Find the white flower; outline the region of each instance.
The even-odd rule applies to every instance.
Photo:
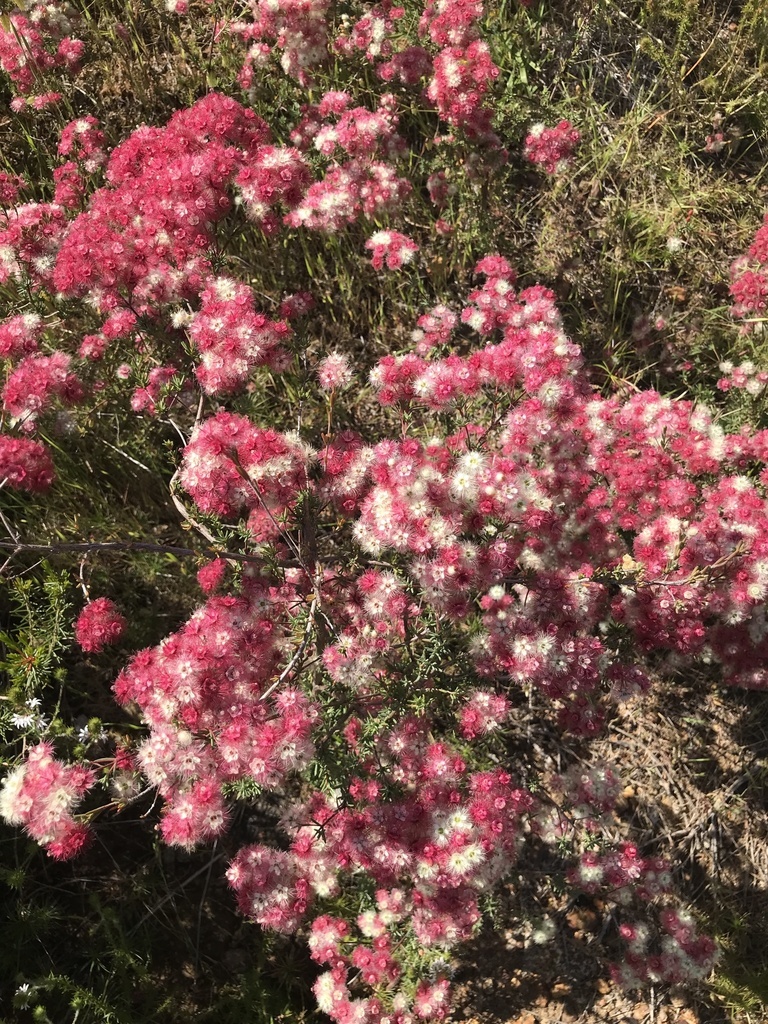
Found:
[[[14,1007],[22,1009],[28,1008],[31,1004],[33,995],[36,987],[28,983],[22,983],[17,989],[14,996]]]
[[[20,713],[16,713],[11,716],[11,724],[18,729],[30,729],[34,724],[36,716],[30,712]]]

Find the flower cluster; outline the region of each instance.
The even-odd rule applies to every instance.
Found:
[[[247,778],[268,789],[280,789],[289,774],[305,767],[314,751],[310,733],[318,712],[302,692],[285,685],[270,698],[268,684],[279,663],[290,624],[304,603],[301,587],[290,583],[276,588],[254,576],[245,578],[240,596],[211,596],[180,630],[157,646],[138,653],[115,682],[115,693],[120,703],[136,702],[151,730],[148,738],[140,745],[138,757],[142,770],[165,799],[161,831],[166,842],[190,848],[221,834],[227,826],[228,815],[223,784]]]
[[[354,375],[347,356],[342,353],[335,352],[323,359],[317,368],[317,375],[319,383],[322,389],[329,392],[346,387],[352,382]]]
[[[380,270],[385,266],[391,270],[396,270],[411,262],[418,251],[418,247],[410,238],[396,231],[383,230],[375,233],[366,241],[365,247],[372,252],[371,263],[374,269]]]
[[[461,712],[460,725],[460,731],[466,739],[472,740],[479,736],[484,736],[492,733],[501,728],[509,713],[510,707],[509,701],[504,695],[483,691],[475,691],[468,698]]]
[[[562,172],[570,166],[573,160],[576,148],[580,140],[580,134],[568,120],[562,120],[554,127],[548,127],[540,123],[532,126],[525,140],[524,157],[532,163],[541,166],[550,174],[554,175]]]
[[[584,378],[579,350],[565,337],[550,293],[536,287],[515,295],[513,273],[496,257],[481,263],[488,281],[471,295],[461,319],[485,336],[499,330],[503,338],[467,355],[426,361],[414,355],[383,358],[371,376],[383,402],[452,409],[488,390],[522,394],[497,438],[465,430],[449,441],[384,441],[370,448],[348,437],[319,455],[327,473],[326,492],[339,507],[356,513],[355,536],[360,547],[378,559],[392,551],[410,557],[410,570],[428,604],[451,617],[464,618],[478,594],[481,627],[472,640],[472,656],[479,673],[532,683],[560,704],[562,725],[588,734],[600,728],[604,698],[621,699],[648,687],[641,661],[630,662],[606,641],[604,623],[614,621],[640,652],[703,653],[721,663],[726,680],[759,688],[768,682],[768,647],[759,609],[768,585],[766,505],[764,491],[738,471],[746,460],[766,457],[766,432],[725,436],[706,410],[647,391],[622,401],[591,396]],[[606,583],[611,577],[620,585],[613,595]]]
[[[377,65],[377,73],[382,80],[386,82],[398,81],[405,86],[416,86],[432,72],[433,66],[432,59],[426,49],[419,45],[411,45],[395,54],[388,60]]]
[[[17,11],[9,15],[6,25],[0,27],[0,66],[9,76],[21,94],[26,95],[31,94],[39,82],[49,72],[59,69],[74,73],[78,70],[84,53],[85,43],[71,36],[79,19],[76,11],[67,3],[60,0],[34,3],[27,14]]]
[[[741,329],[745,332],[757,329],[762,323],[768,301],[768,213],[764,220],[746,254],[736,259],[730,267],[731,282],[730,291],[734,301],[731,310],[733,317],[745,320]]]
[[[275,132],[248,107],[213,91],[159,127],[141,126],[109,154],[98,122],[88,115],[61,132],[53,202],[17,204],[22,181],[0,174],[0,282],[24,296],[0,327],[0,356],[9,361],[1,400],[13,426],[31,433],[57,401],[67,407],[100,393],[152,418],[171,409],[190,433],[175,477],[207,520],[199,526],[221,554],[197,572],[204,602],[172,635],[132,657],[114,684],[115,697],[147,726],[134,758],[115,757],[121,772],[142,772],[163,799],[160,831],[165,842],[187,849],[225,834],[234,793],[267,790],[283,801],[283,842],[250,844],[234,854],[227,875],[244,915],[283,934],[307,927],[312,958],[324,968],[314,987],[319,1007],[341,1024],[411,1024],[448,1015],[447,953],[478,931],[484,897],[514,868],[527,835],[548,842],[606,828],[622,789],[610,764],[566,769],[546,780],[553,798],[539,801],[496,756],[527,695],[546,705],[562,730],[590,738],[600,731],[614,704],[643,695],[654,676],[699,657],[732,684],[768,689],[768,430],[726,434],[705,407],[646,391],[603,397],[593,389],[581,350],[567,336],[552,292],[539,285],[519,289],[515,271],[500,254],[479,261],[474,286],[455,310],[439,302],[412,323],[411,350],[380,358],[369,377],[382,433],[334,432],[334,418],[355,375],[349,352],[310,349],[304,362],[297,319],[315,303],[296,281],[263,294],[258,278],[239,279],[222,221],[300,264],[307,230],[330,234],[356,223],[375,270],[402,268],[420,248],[397,228],[420,220],[401,215],[414,185],[442,212],[456,190],[458,167],[479,182],[489,158],[505,159],[487,100],[499,71],[480,32],[481,0],[426,0],[416,45],[394,0],[344,5],[335,39],[328,0],[249,0],[250,18],[228,26],[249,48],[238,80],[245,89],[277,54],[286,74],[305,87],[329,55],[346,65],[346,88],[314,93],[293,129],[275,120]],[[63,765],[44,742],[5,780],[0,812],[62,858],[75,854],[88,837],[72,810],[95,780],[86,768]],[[671,890],[671,866],[625,843],[576,851],[567,876],[573,887],[621,905],[666,898]],[[656,945],[638,925],[623,925],[630,952],[618,979],[627,984],[702,976],[714,952],[684,915],[667,909]],[[0,487],[43,492],[54,480],[51,457],[42,444],[1,434]],[[733,273],[734,314],[761,316],[768,290],[768,220]],[[248,418],[262,409],[259,374],[268,369],[306,409],[312,392],[323,404],[301,417],[296,434]],[[111,600],[100,597],[81,611],[74,632],[82,651],[97,652],[120,638],[127,623]],[[525,158],[555,174],[572,161],[579,133],[565,120],[554,128],[534,127],[526,141]],[[457,144],[460,160],[444,149],[420,182],[412,113],[425,98],[451,133],[434,144]],[[57,65],[49,44],[65,26],[15,14],[35,58],[12,66],[18,85]],[[768,377],[747,363],[725,367],[722,385],[762,393]],[[61,321],[40,313],[50,301],[60,317],[84,313],[60,332],[70,350],[40,351]],[[370,90],[363,107],[352,89],[362,69]],[[119,801],[136,780],[112,779]],[[321,433],[318,453],[299,434]],[[9,59],[7,34],[0,36],[0,64]],[[65,7],[53,2],[44,17],[55,20]],[[322,233],[311,244],[332,252]]]
[[[284,218],[289,226],[334,232],[364,216],[371,217],[396,210],[412,190],[411,182],[397,174],[395,163],[405,153],[405,144],[397,132],[398,119],[395,98],[388,93],[381,97],[376,111],[353,105],[351,96],[342,90],[323,94],[318,104],[305,104],[302,108],[302,119],[290,135],[294,145],[303,152],[314,150],[332,160],[323,177],[311,185],[301,203]]]
[[[280,523],[295,505],[302,489],[308,487],[307,470],[314,453],[296,437],[277,433],[273,430],[256,428],[247,418],[222,411],[203,422],[195,431],[184,451],[180,474],[181,483],[203,511],[231,518],[245,510],[250,513],[248,523],[250,532],[258,540],[277,537],[280,532]]]
[[[0,203],[3,207],[12,205],[17,201],[20,190],[26,186],[26,182],[22,176],[0,171]]]
[[[331,166],[322,180],[312,183],[301,204],[285,218],[287,225],[334,233],[363,216],[371,218],[396,211],[413,188],[406,178],[400,176],[391,164],[379,161],[350,160],[340,165]]]
[[[62,130],[58,147],[58,154],[83,164],[85,170],[89,173],[93,173],[106,162],[105,139],[104,134],[100,129],[98,120],[90,115],[71,122]]]
[[[344,92],[326,94],[316,109],[316,115],[326,121],[333,115],[340,115],[335,123],[322,123],[314,134],[313,147],[327,157],[333,157],[338,150],[350,157],[363,158],[381,157],[395,159],[405,152],[405,142],[397,133],[396,99],[392,94],[386,94],[380,98],[378,110],[373,112],[363,107],[349,107],[352,98]],[[305,122],[314,113],[310,107],[305,113]]]
[[[82,205],[87,189],[86,175],[94,175],[107,159],[104,134],[99,127],[99,122],[91,115],[69,123],[62,131],[58,148],[59,155],[69,157],[62,165],[54,170],[53,177],[56,187],[54,198],[54,203],[74,210]]]
[[[266,40],[270,40],[275,48],[282,51],[280,62],[284,71],[305,86],[311,83],[311,69],[323,63],[328,53],[328,25],[327,20],[328,0],[249,0],[253,22],[238,21],[230,26],[230,31],[251,45],[246,63],[239,76],[240,85],[249,89],[252,79],[252,65],[264,63],[272,50]]]
[[[499,69],[492,60],[487,43],[477,38],[465,48],[452,46],[445,47],[433,59],[433,76],[426,89],[425,95],[437,110],[441,118],[451,125],[463,129],[470,138],[498,146],[498,138],[491,129],[492,109],[484,105],[484,98],[499,74]]]
[[[309,165],[296,148],[265,145],[258,149],[251,160],[239,172],[235,181],[249,219],[257,223],[265,233],[270,234],[280,229],[280,221],[275,210],[291,211],[300,203],[311,181]]]
[[[106,646],[116,643],[124,633],[127,623],[114,601],[103,597],[89,602],[81,611],[75,623],[75,638],[82,650],[89,653],[100,653]]]
[[[227,188],[259,146],[268,140],[269,129],[254,113],[220,94],[210,93],[190,108],[175,113],[165,128],[140,127],[110,154],[105,171],[108,184],[91,195],[87,210],[71,221],[56,261],[54,279],[56,290],[69,297],[87,296],[96,307],[107,311],[125,307],[127,295],[134,309],[151,314],[157,306],[196,296],[209,269],[205,254],[212,241],[213,226],[232,207]]]
[[[432,43],[442,48],[433,59],[433,74],[425,91],[426,98],[434,105],[442,119],[452,126],[462,129],[468,137],[494,149],[500,149],[500,141],[491,128],[493,111],[484,101],[500,71],[491,58],[488,45],[480,36],[479,22],[483,14],[483,4],[477,0],[429,0],[419,23],[419,35],[423,38],[428,36]]]
[[[137,413],[145,413],[150,416],[157,416],[160,412],[170,410],[178,401],[180,394],[189,391],[190,385],[186,381],[178,387],[178,382],[181,375],[178,369],[173,365],[153,367],[148,375],[146,385],[135,389],[131,397],[131,409]]]
[[[17,315],[0,322],[0,357],[15,360],[38,350],[38,341],[43,331],[43,324],[39,315],[34,313]]]
[[[17,438],[4,434],[0,434],[0,482],[14,489],[35,492],[43,492],[49,489],[55,478],[53,463],[46,447],[38,442],[22,438]]]
[[[620,926],[620,935],[627,945],[627,951],[623,963],[611,966],[611,972],[615,981],[625,989],[638,989],[650,983],[676,985],[704,980],[708,977],[717,959],[717,947],[709,936],[699,934],[692,916],[684,911],[668,908],[661,912],[660,919],[662,933],[657,953],[651,950],[651,933],[646,922],[625,923]]]
[[[334,45],[336,50],[349,56],[356,51],[363,51],[367,60],[373,62],[379,58],[389,56],[393,50],[390,38],[396,23],[406,13],[403,6],[394,6],[393,0],[380,0],[351,24],[348,19],[344,26],[346,31],[336,38]]]
[[[618,849],[605,852],[588,851],[582,854],[579,863],[569,874],[569,881],[587,893],[594,894],[603,891],[619,902],[628,903],[633,895],[645,900],[651,900],[670,891],[672,880],[670,865],[663,858],[645,858],[640,855],[636,846],[630,843],[624,843]]]
[[[762,394],[768,384],[768,372],[758,369],[750,359],[736,366],[730,361],[720,363],[719,368],[724,375],[716,384],[719,389],[726,392],[732,389],[744,390],[754,398]]]
[[[350,1020],[382,1021],[385,997],[397,1020],[440,1019],[447,1010],[447,981],[443,978],[432,988],[423,982],[414,994],[394,988],[402,971],[394,948],[410,935],[427,951],[447,950],[472,935],[481,917],[477,898],[514,864],[524,822],[535,805],[533,798],[503,771],[470,772],[461,757],[446,743],[430,741],[431,721],[408,716],[377,740],[377,758],[350,786],[351,805],[338,808],[319,791],[285,817],[284,826],[292,840],[289,852],[280,854],[261,846],[246,847],[236,857],[227,873],[242,911],[265,925],[293,931],[318,900],[333,895],[357,873],[363,870],[377,887],[375,902],[357,918],[357,935],[352,934],[346,922],[321,914],[313,920],[310,944],[313,958],[331,968],[318,979],[314,990],[321,1008],[339,1022]],[[353,999],[353,970],[358,981],[378,994]],[[382,800],[385,787],[399,786],[404,795]]]
[[[196,376],[207,394],[219,394],[240,390],[257,366],[269,366],[280,369],[287,354],[282,344],[291,337],[291,329],[285,321],[273,321],[256,310],[252,290],[245,285],[230,278],[210,278],[200,294],[200,310],[191,317],[187,330],[201,357]]]
[[[83,385],[77,375],[70,369],[71,357],[64,352],[56,351],[51,356],[31,355],[24,358],[10,374],[2,391],[3,407],[26,432],[35,431],[40,414],[47,410],[55,398],[59,399],[66,407],[82,401],[85,393]]]
[[[63,763],[55,758],[52,743],[41,742],[29,750],[25,761],[6,776],[0,789],[0,814],[9,824],[20,825],[56,859],[65,860],[77,855],[91,838],[87,825],[77,821],[73,815],[74,808],[96,781],[95,772],[83,766]]]
[[[56,257],[65,231],[68,225],[65,209],[55,203],[28,203],[8,209],[0,214],[0,285],[10,281],[29,282],[33,288],[54,291],[53,274]]]
[[[418,356],[425,356],[434,347],[438,345],[447,345],[450,341],[454,330],[458,323],[458,316],[449,308],[443,304],[439,304],[418,318],[416,328],[410,336]]]

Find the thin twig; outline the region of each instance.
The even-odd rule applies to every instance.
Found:
[[[317,597],[314,596],[310,606],[307,623],[302,641],[288,664],[275,682],[271,684],[265,692],[259,697],[259,701],[265,701],[282,683],[286,679],[302,656],[309,642],[314,624],[315,613],[317,606]]]
[[[156,904],[154,908],[150,908],[149,911],[128,934],[129,938],[133,936],[144,923],[151,917],[155,916],[158,910],[167,903],[175,898],[178,892],[171,892]],[[222,859],[226,856],[223,852],[213,856],[209,862],[193,874],[181,884],[180,890],[182,890],[188,885],[201,875],[209,871],[215,862]]]
[[[211,859],[208,866],[208,872],[206,876],[205,882],[198,909],[195,949],[195,972],[198,969],[200,957],[200,943],[202,928],[202,921],[203,909],[210,882],[214,859]],[[217,843],[215,841],[211,852],[215,854]]]
[[[143,463],[129,455],[121,449],[102,438],[102,443],[109,448],[119,454],[130,462],[151,474],[152,470]]]
[[[175,492],[174,488],[179,476],[179,472],[177,469],[171,479],[169,485],[171,499],[175,507],[185,521],[202,536],[214,545],[218,543],[216,538],[206,527],[193,517],[184,504]]]
[[[266,512],[274,526],[290,548],[310,583],[317,605],[316,610],[323,622],[325,627],[320,629],[319,644],[322,651],[327,645],[327,639],[325,633],[325,628],[336,638],[338,634],[333,624],[322,610],[322,598],[320,590],[320,585],[323,577],[322,571],[317,562],[314,536],[310,544],[311,559],[314,571],[307,565],[299,546],[286,530],[282,528],[265,502],[261,493],[241,463],[236,452],[230,453],[230,457],[238,472],[254,493],[262,508]],[[305,515],[305,526],[314,531],[315,522]]]
[[[89,590],[84,578],[84,567],[87,559],[87,555],[84,555],[79,564],[79,576],[81,588],[85,599],[87,602],[89,599]]]

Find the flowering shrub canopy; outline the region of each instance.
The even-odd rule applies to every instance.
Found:
[[[86,114],[60,129],[47,200],[23,201],[28,184],[18,175],[0,174],[0,284],[16,297],[0,325],[3,367],[0,484],[21,503],[59,486],[54,469],[103,439],[103,418],[129,416],[169,433],[167,490],[198,547],[89,539],[73,549],[113,545],[200,557],[195,578],[204,597],[162,640],[133,653],[114,680],[114,697],[141,734],[92,766],[66,762],[48,738],[28,747],[2,783],[0,813],[61,860],[77,855],[94,832],[98,770],[113,784],[113,811],[132,800],[130,780],[141,775],[159,796],[161,840],[185,850],[229,838],[235,802],[266,794],[279,806],[279,836],[229,847],[227,877],[242,914],[267,929],[304,935],[321,972],[313,987],[319,1007],[339,1023],[406,1024],[448,1016],[448,952],[477,933],[490,894],[515,868],[527,843],[570,850],[566,879],[574,889],[619,907],[626,957],[612,972],[625,987],[702,979],[715,963],[715,945],[675,903],[671,866],[610,832],[623,784],[608,763],[554,771],[535,785],[504,747],[519,709],[535,693],[554,731],[586,742],[599,735],[619,704],[642,699],[658,678],[697,663],[731,686],[768,690],[768,429],[726,430],[706,405],[640,388],[598,391],[578,341],[568,336],[553,290],[521,282],[505,255],[491,251],[474,264],[469,287],[415,304],[433,233],[450,242],[459,187],[481,191],[510,158],[565,176],[578,160],[579,131],[568,121],[531,127],[511,157],[496,131],[491,100],[500,72],[483,33],[483,4],[475,0],[429,0],[417,13],[384,0],[339,16],[325,0],[250,0],[241,19],[216,28],[214,42],[237,47],[241,100],[215,90],[112,146],[108,124]],[[0,64],[24,98],[42,73],[74,75],[85,55],[75,12],[56,2],[13,14],[0,35]],[[352,304],[397,296],[392,345],[377,359],[337,321],[339,345],[321,351],[310,333],[332,304],[313,276],[346,249],[360,255]],[[765,308],[768,226],[730,270],[734,316],[753,322]],[[129,622],[111,598],[87,602],[73,625],[80,651],[96,656],[123,637]],[[269,124],[251,106],[261,76],[279,73],[299,99]],[[279,295],[267,292],[240,253],[249,247],[291,269]],[[768,379],[752,362],[726,363],[719,388],[761,395]],[[430,161],[414,127],[418,104],[431,120]],[[344,407],[359,391],[367,421]],[[340,68],[338,88],[325,89],[331,66]]]

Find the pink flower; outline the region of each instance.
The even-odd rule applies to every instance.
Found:
[[[200,586],[204,593],[209,594],[219,589],[225,578],[227,567],[227,563],[225,559],[221,558],[216,558],[207,563],[198,570],[197,575],[197,579]]]
[[[23,825],[31,837],[47,848],[49,854],[56,859],[65,860],[77,855],[91,838],[87,825],[75,821],[73,810],[82,797],[96,783],[95,774],[84,766],[64,764],[53,757],[53,744],[42,742],[28,750],[27,760],[5,777],[0,792],[0,814],[10,825]]]
[[[353,372],[347,356],[342,353],[334,352],[319,363],[316,371],[321,388],[325,391],[332,391],[344,388],[350,384],[353,379]]]
[[[0,433],[0,480],[13,489],[35,492],[45,492],[56,478],[49,450],[39,442],[16,438]]]
[[[115,643],[121,638],[127,625],[125,618],[119,611],[115,603],[106,597],[102,597],[90,602],[84,607],[75,623],[75,637],[82,650],[89,653],[100,653],[105,646]]]
[[[378,231],[366,241],[365,247],[372,251],[371,264],[377,270],[382,269],[386,263],[388,269],[395,270],[412,261],[419,248],[410,238],[396,231]]]
[[[550,174],[562,173],[572,163],[576,148],[580,140],[580,133],[566,120],[562,120],[555,127],[549,128],[542,124],[534,125],[525,140],[524,157],[532,163],[540,165]]]

